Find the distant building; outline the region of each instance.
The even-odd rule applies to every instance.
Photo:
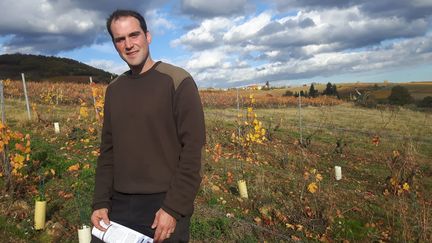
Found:
[[[261,90],[262,88],[262,86],[257,84],[251,84],[253,85],[249,85],[245,88],[247,89],[252,90]]]

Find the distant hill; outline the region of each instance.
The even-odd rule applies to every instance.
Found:
[[[89,76],[92,76],[93,82],[103,82],[107,83],[116,76],[116,75],[69,58],[62,58],[50,56],[19,54],[5,54],[0,56],[0,79],[4,79],[21,80],[21,73],[24,73],[27,81],[44,81],[67,82],[71,82],[80,83],[89,82]]]

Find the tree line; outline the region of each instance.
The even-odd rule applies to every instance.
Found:
[[[403,106],[412,104],[418,107],[427,108],[432,108],[432,96],[428,96],[419,101],[415,101],[415,100],[411,95],[409,91],[405,86],[397,85],[392,87],[390,95],[388,96],[386,100],[380,100],[379,103],[386,103],[392,105]],[[316,89],[313,83],[311,85],[308,91],[303,91],[295,92],[288,90],[282,96],[287,96],[315,98],[321,95],[338,97],[336,98],[340,99],[336,84],[332,84],[331,82],[328,82],[325,89],[321,93]],[[372,97],[367,95],[363,97],[356,97],[355,102],[361,105],[370,106],[374,106],[379,102]]]
[[[328,82],[325,89],[321,93],[316,89],[315,88],[314,84],[311,84],[309,91],[305,91],[301,90],[300,92],[293,92],[289,90],[287,90],[283,96],[292,96],[297,97],[301,96],[304,97],[315,98],[319,96],[319,95],[334,96],[340,99],[336,84],[332,84],[331,82]]]
[[[405,87],[398,85],[392,88],[390,96],[388,98],[389,103],[393,105],[397,105],[401,106],[411,104],[415,104],[419,107],[422,107],[426,108],[427,107],[432,108],[432,96],[428,96],[424,97],[421,101],[417,102],[416,103],[414,99],[409,92],[409,90]]]

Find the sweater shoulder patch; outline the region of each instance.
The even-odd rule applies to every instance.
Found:
[[[119,79],[122,77],[126,76],[130,71],[127,71],[118,76],[114,79],[111,81],[110,81],[109,85],[111,85],[115,83]]]
[[[188,72],[181,68],[170,64],[164,63],[160,63],[156,68],[156,70],[160,72],[170,76],[172,79],[174,83],[174,87],[176,91],[178,87],[182,82],[183,80],[191,76]]]

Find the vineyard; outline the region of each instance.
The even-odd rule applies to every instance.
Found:
[[[207,141],[203,155],[203,180],[197,199],[191,226],[191,242],[432,242],[432,114],[399,107],[381,106],[375,109],[366,109],[331,97],[301,98],[301,108],[297,97],[283,97],[280,91],[240,90],[200,90],[205,115]],[[0,239],[11,242],[78,242],[77,230],[84,224],[89,225],[96,161],[99,151],[102,112],[105,86],[97,84],[28,83],[27,88],[30,104],[31,119],[27,114],[22,82],[6,80],[4,84],[5,105],[4,110],[5,122],[0,124],[0,151],[2,156],[0,186]],[[46,224],[41,231],[34,228],[34,200],[42,198],[47,200]],[[342,180],[335,179],[335,166],[342,167]],[[239,181],[245,182],[247,189],[247,199],[239,187]],[[55,130],[54,123],[60,126]]]

